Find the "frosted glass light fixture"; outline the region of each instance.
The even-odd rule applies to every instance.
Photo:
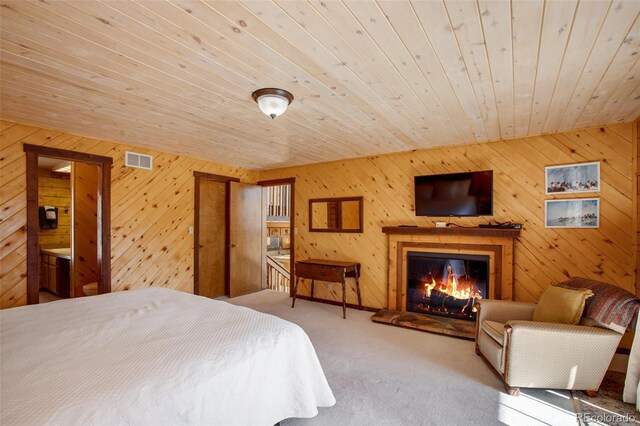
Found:
[[[282,115],[286,110],[288,106],[294,99],[293,95],[289,92],[285,90],[276,88],[265,88],[254,91],[252,94],[253,99],[254,99],[263,113],[269,116],[273,119],[278,116]]]
[[[71,173],[71,162],[67,161],[63,161],[56,164],[52,167],[52,171],[60,173]]]

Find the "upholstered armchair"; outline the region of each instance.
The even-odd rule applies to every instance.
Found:
[[[599,387],[622,337],[622,333],[606,328],[593,326],[560,324],[532,321],[536,304],[496,300],[482,300],[478,305],[476,332],[476,352],[485,359],[504,381],[506,390],[512,395],[519,395],[519,388],[538,388],[583,390],[590,394],[595,394]]]

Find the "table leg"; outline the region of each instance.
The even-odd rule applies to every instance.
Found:
[[[360,289],[359,284],[359,269],[356,265],[355,272],[356,290],[357,294],[359,309],[362,310],[362,306]]]
[[[314,288],[315,280],[312,279],[311,283],[310,298],[313,302],[314,296]]]
[[[343,319],[346,319],[346,273],[344,272],[343,271],[342,288],[343,310]]]
[[[301,277],[296,277],[296,279],[293,288],[293,296],[292,307],[293,309],[295,304],[297,293],[298,285],[300,278]]]

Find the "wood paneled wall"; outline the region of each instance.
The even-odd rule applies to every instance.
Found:
[[[71,191],[69,175],[64,175],[57,173],[52,173],[50,170],[38,169],[38,176],[39,189],[38,196],[38,206],[48,205],[53,206],[58,208],[58,227],[54,229],[40,229],[39,242],[41,246],[49,248],[56,247],[70,247],[71,233],[70,222],[71,224]]]
[[[0,308],[26,304],[26,163],[22,143],[41,145],[113,157],[114,161],[112,172],[111,206],[112,258],[112,291],[149,286],[163,286],[189,292],[193,291],[193,236],[188,233],[188,227],[193,226],[194,186],[193,170],[237,177],[243,181],[256,182],[258,173],[237,167],[203,161],[188,157],[137,148],[131,146],[0,120]],[[152,171],[124,167],[124,154],[126,150],[152,155],[154,167]]]
[[[387,240],[380,227],[387,225],[412,224],[422,226],[434,226],[434,218],[416,217],[413,210],[413,177],[419,175],[490,169],[494,170],[494,216],[481,218],[453,218],[453,222],[463,225],[476,225],[490,220],[522,222],[524,227],[516,244],[514,299],[522,301],[536,301],[546,287],[572,276],[585,276],[613,283],[635,293],[634,214],[632,182],[633,146],[632,123],[543,136],[471,145],[463,145],[260,172],[260,180],[296,177],[296,259],[321,258],[357,260],[363,264],[361,287],[364,305],[379,308],[387,305]],[[602,190],[597,194],[583,194],[583,197],[601,197],[601,220],[599,229],[545,229],[544,224],[544,199],[579,197],[571,195],[545,196],[544,166],[601,160]],[[308,233],[308,198],[356,196],[364,196],[364,234]],[[339,288],[329,293],[325,286],[317,286],[317,297],[341,300]],[[347,301],[355,304],[355,294],[350,290]],[[300,289],[300,294],[308,294],[308,283]]]

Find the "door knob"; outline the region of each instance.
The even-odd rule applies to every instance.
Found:
[[[236,246],[236,244],[233,244],[233,243],[228,246],[231,248],[235,248]]]

